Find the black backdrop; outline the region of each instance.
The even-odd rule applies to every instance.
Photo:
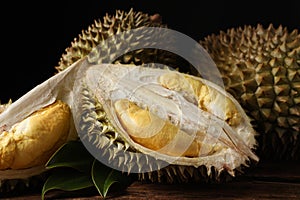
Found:
[[[30,3],[27,1],[20,2],[11,1],[1,5],[1,46],[0,99],[3,104],[10,98],[14,101],[22,95],[54,74],[55,72],[54,66],[58,64],[59,59],[66,47],[68,47],[73,39],[97,19],[101,18],[107,13],[114,14],[116,9],[121,9],[128,10],[133,7],[136,11],[142,11],[150,14],[159,13],[162,17],[164,23],[168,24],[168,27],[181,32],[189,36],[198,41],[210,34],[219,32],[228,28],[247,25],[255,25],[259,23],[266,26],[272,22],[276,28],[279,24],[285,26],[289,29],[300,29],[300,0],[270,1],[258,1],[254,0],[250,1],[192,1],[142,0],[131,1],[127,0],[108,0],[106,1],[79,1],[82,3],[71,1],[63,1],[59,2],[47,1],[41,1],[37,3]]]

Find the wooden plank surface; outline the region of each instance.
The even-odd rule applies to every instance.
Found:
[[[270,163],[263,163],[248,171],[246,175],[240,176],[233,180],[225,184],[176,184],[172,185],[168,184],[153,184],[137,182],[134,183],[123,192],[118,194],[116,193],[112,193],[106,198],[113,200],[119,199],[123,200],[127,199],[136,200],[161,199],[170,200],[198,199],[237,200],[244,199],[248,200],[263,199],[300,199],[300,163],[280,163],[272,162]],[[67,193],[59,191],[54,191],[47,194],[46,199],[79,200],[86,200],[90,199],[94,200],[99,199],[103,199],[93,190],[91,191],[71,192]],[[4,199],[15,200],[23,200],[28,199],[36,200],[41,199],[40,193],[24,195]]]

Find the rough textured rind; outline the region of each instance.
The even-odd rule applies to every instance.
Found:
[[[232,28],[225,31],[221,31],[218,35],[213,34],[200,41],[200,44],[207,50],[218,67],[223,77],[224,83],[227,91],[231,93],[240,103],[248,114],[253,120],[253,125],[259,134],[258,141],[259,142],[258,155],[263,159],[299,160],[300,156],[300,141],[299,137],[300,129],[300,35],[297,30],[289,31],[286,27],[280,26],[276,28],[271,24],[265,28],[261,25]]]
[[[55,67],[59,73],[73,63],[89,54],[93,48],[99,45],[99,48],[112,52],[117,51],[106,45],[105,41],[107,38],[125,31],[129,31],[141,27],[166,27],[166,25],[162,23],[162,20],[159,14],[150,15],[142,12],[138,12],[131,9],[127,12],[119,10],[118,9],[114,15],[105,15],[102,20],[97,20],[85,30],[72,42],[70,47],[66,48],[65,52],[60,59],[58,66]],[[179,65],[178,57],[176,55],[176,62],[171,53],[156,49],[139,49],[125,54],[115,60],[114,63],[130,64],[134,64],[138,65],[152,62],[168,64],[175,67]],[[100,62],[106,59],[109,54],[103,54],[99,60]],[[130,37],[124,40],[129,43],[131,39]],[[180,62],[184,62],[181,58]]]

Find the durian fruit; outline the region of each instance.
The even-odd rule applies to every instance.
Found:
[[[300,156],[300,70],[300,35],[297,30],[289,31],[287,27],[280,26],[276,28],[271,24],[266,28],[259,24],[256,26],[247,26],[229,29],[218,34],[213,34],[206,37],[199,42],[208,51],[221,73],[227,91],[235,97],[250,117],[255,128],[259,134],[258,140],[259,144],[257,152],[261,159],[284,160],[299,160]]]
[[[152,62],[164,63],[173,66],[174,63],[182,69],[183,68],[181,57],[171,55],[166,52],[160,54],[157,50],[149,52],[148,50],[142,49],[133,54],[126,54],[121,57],[114,57],[117,59],[111,59],[118,50],[134,44],[138,47],[137,40],[129,35],[122,36],[121,32],[117,32],[116,35],[120,34],[122,39],[122,43],[116,43],[119,41],[109,38],[105,38],[96,42],[93,38],[95,34],[91,34],[91,31],[98,33],[101,27],[94,26],[86,32],[83,32],[78,38],[86,38],[84,43],[91,43],[94,48],[84,51],[77,58],[71,59],[63,55],[61,60],[68,60],[68,63],[72,63],[78,59],[88,56],[88,61],[92,64],[114,63],[127,64],[133,64],[137,65]],[[122,140],[122,134],[117,132],[112,124],[112,119],[106,117],[106,112],[110,112],[108,110],[104,111],[102,109],[103,105],[103,102],[98,102],[101,97],[94,99],[94,103],[91,103],[90,99],[93,99],[92,93],[96,91],[100,88],[105,88],[106,83],[104,82],[92,90],[87,89],[79,93],[86,94],[82,101],[86,103],[85,107],[86,109],[81,112],[86,113],[85,118],[91,118],[90,124],[99,124],[99,131],[91,131],[89,127],[82,130],[82,137],[88,137],[90,142],[91,141],[98,144],[97,148],[90,151],[99,151],[100,155],[103,150],[105,155],[106,156],[114,158],[122,149],[125,145],[128,149],[128,145],[132,148],[136,145],[133,141],[130,146],[127,141]],[[207,163],[203,164],[191,164],[188,162],[181,164],[176,163],[173,165],[157,170],[152,171],[148,173],[139,173],[140,180],[146,180],[162,182],[162,181],[171,182],[187,182],[192,180],[213,181],[219,180],[225,174],[229,174],[233,175],[236,171],[240,170],[244,163],[246,166],[246,160],[241,160],[237,163],[233,162],[231,166],[226,168],[223,166],[214,166],[213,159],[208,159]],[[151,43],[151,37],[148,41],[147,38],[149,29],[140,29],[142,30],[139,34],[139,42]],[[71,49],[79,49],[79,43],[72,43],[70,48],[66,49],[67,54],[72,54]],[[132,159],[141,159],[134,156],[134,154],[128,153],[125,160]],[[155,163],[159,159],[155,156],[151,156],[144,159],[151,160]],[[97,108],[100,107],[102,111],[98,113],[91,111],[99,109]],[[142,169],[143,165],[137,161],[137,165]],[[121,70],[123,68],[117,68],[115,65],[110,67]],[[254,147],[254,141],[252,141],[250,146]],[[125,169],[130,171],[132,166]],[[80,120],[75,124],[82,124]],[[118,146],[118,149],[114,149],[113,146]],[[111,144],[111,151],[108,144]],[[100,93],[109,93],[108,91]],[[81,105],[80,101],[77,105]],[[117,165],[116,168],[121,167]],[[167,38],[171,40],[173,38]],[[137,73],[136,77],[139,77]],[[96,78],[92,80],[98,80]],[[224,174],[221,173],[223,170]],[[150,166],[155,167],[159,166]]]
[[[1,131],[0,146],[0,170],[5,170],[10,169],[14,170],[19,169],[30,168],[43,165],[54,152],[61,145],[66,141],[70,127],[70,110],[68,105],[60,101],[56,101],[48,106],[38,110],[20,122],[15,124],[9,129],[7,127],[3,127]]]
[[[115,16],[105,16],[103,22],[97,22],[79,36],[66,51],[57,67],[58,73],[34,88],[4,110],[0,115],[0,127],[4,128],[1,134],[8,132],[13,129],[15,125],[30,119],[31,115],[58,102],[70,108],[69,125],[65,141],[72,139],[79,139],[74,136],[75,127],[85,142],[93,142],[95,151],[111,165],[125,172],[131,173],[138,172],[140,180],[146,180],[164,182],[212,181],[221,179],[224,174],[233,176],[253,161],[258,161],[258,157],[251,151],[256,148],[255,132],[250,123],[249,119],[239,104],[231,95],[215,84],[209,81],[166,68],[148,68],[142,64],[150,62],[156,62],[176,66],[180,65],[182,60],[173,54],[155,49],[138,49],[118,57],[115,53],[124,45],[137,45],[135,38],[129,37],[122,38],[128,43],[113,43],[118,41],[109,38],[114,34],[122,36],[122,30],[141,30],[139,37],[147,41],[144,34],[150,29],[137,29],[142,27],[159,26],[165,27],[156,21],[157,16],[153,17],[130,10],[129,12],[117,11]],[[1,170],[6,176],[2,176],[2,182],[9,184],[20,179],[33,177],[43,172],[27,173],[36,166],[28,166],[21,176],[10,171],[18,172],[19,168],[15,169]],[[140,133],[155,134],[159,138],[166,138],[162,144],[156,142],[164,140],[146,139]],[[122,71],[130,77],[124,76],[124,80],[116,79]],[[167,112],[159,113],[164,109],[158,109],[163,105]],[[178,113],[174,112],[174,108],[178,108]],[[156,125],[163,125],[161,130]],[[112,72],[104,76],[104,72]],[[141,129],[143,132],[134,132]],[[123,64],[133,64],[137,66]],[[96,46],[101,48],[92,48]]]

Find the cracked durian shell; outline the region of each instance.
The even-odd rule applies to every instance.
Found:
[[[250,164],[250,160],[259,160],[252,152],[256,144],[254,137],[255,133],[248,118],[236,100],[216,85],[200,78],[165,69],[156,69],[137,66],[115,65],[102,65],[87,69],[86,81],[80,91],[81,97],[77,104],[83,110],[75,111],[82,116],[74,117],[82,140],[90,152],[103,162],[119,170],[130,173],[138,173],[140,180],[144,180],[156,182],[187,182],[196,181],[208,182],[223,181],[227,178],[234,176],[237,171]],[[178,116],[174,107],[184,105]],[[199,98],[199,103],[195,102],[195,98]],[[209,127],[213,129],[209,134]],[[197,133],[193,139],[193,132]],[[121,79],[115,78],[124,75]],[[134,90],[134,95],[129,94]],[[157,128],[163,124],[163,128]],[[160,113],[164,109],[164,114]]]
[[[203,39],[200,43],[209,53],[219,69],[222,75],[226,89],[230,93],[236,98],[251,118],[254,126],[259,134],[258,140],[259,146],[257,151],[261,159],[292,160],[299,160],[300,156],[300,141],[299,137],[300,129],[300,35],[296,29],[291,31],[286,27],[280,26],[276,28],[271,24],[266,28],[259,24],[255,27],[249,26],[228,29],[227,31],[222,31],[218,34],[213,34]]]
[[[256,143],[254,137],[255,133],[246,115],[235,99],[214,83],[175,71],[171,71],[165,68],[152,68],[141,66],[114,64],[94,64],[89,62],[89,58],[85,57],[31,90],[3,111],[0,116],[0,125],[7,130],[14,130],[15,124],[21,120],[22,126],[17,126],[22,130],[29,126],[26,122],[27,116],[35,116],[34,113],[54,104],[63,102],[69,106],[72,114],[69,120],[70,128],[67,135],[74,133],[73,124],[83,140],[88,139],[97,154],[112,166],[116,167],[120,170],[128,173],[137,172],[142,180],[148,180],[161,182],[165,181],[169,182],[208,181],[219,180],[222,172],[232,175],[243,166],[247,166],[251,160],[258,161],[257,157],[252,151]],[[31,177],[43,172],[37,170],[33,166],[24,170],[20,169],[3,171],[1,177],[9,180],[24,177]],[[144,137],[149,133],[162,140]],[[43,145],[47,145],[50,140],[37,140]],[[64,126],[66,118],[60,124]],[[158,125],[163,125],[161,129],[157,129]],[[156,144],[164,141],[161,146]],[[38,148],[34,144],[32,148]],[[132,113],[130,108],[134,108]]]

